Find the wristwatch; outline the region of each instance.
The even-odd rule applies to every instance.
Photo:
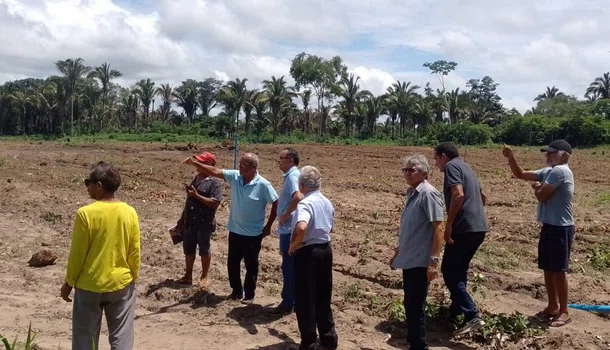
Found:
[[[437,256],[431,256],[430,258],[430,262],[435,265],[438,265],[440,261],[440,258]]]

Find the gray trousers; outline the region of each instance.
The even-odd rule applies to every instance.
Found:
[[[134,282],[121,290],[109,293],[95,293],[75,288],[73,304],[72,329],[72,350],[93,350],[99,348],[99,336],[101,327],[102,313],[105,313],[109,334],[109,342],[112,350],[132,350],[134,341],[134,322],[136,293]]]

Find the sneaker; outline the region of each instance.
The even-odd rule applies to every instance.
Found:
[[[253,304],[254,298],[255,297],[248,297],[244,299],[240,302],[245,305],[249,305]]]
[[[279,304],[279,305],[269,310],[267,313],[271,315],[286,315],[292,313],[293,309],[292,307],[286,306],[282,304]]]
[[[471,320],[471,321],[467,322],[464,326],[454,332],[454,335],[461,335],[478,330],[480,328],[485,325],[485,323],[480,317],[476,317]]]
[[[230,300],[241,300],[243,297],[243,293],[239,293],[234,291],[225,299]]]

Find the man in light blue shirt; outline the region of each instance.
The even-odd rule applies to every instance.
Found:
[[[279,236],[280,252],[282,256],[282,263],[281,267],[283,276],[282,301],[278,306],[270,310],[269,314],[278,315],[284,315],[292,312],[294,305],[294,257],[288,254],[297,205],[303,196],[299,190],[298,183],[300,172],[297,167],[299,164],[299,153],[293,148],[286,148],[280,153],[279,166],[280,170],[284,173],[283,178],[283,185],[279,196],[277,209],[279,218],[278,223],[278,232]]]
[[[508,160],[512,173],[516,178],[532,182],[531,186],[538,201],[537,214],[537,221],[542,224],[538,247],[538,268],[543,270],[548,299],[548,306],[536,315],[540,319],[544,320],[552,327],[560,327],[571,322],[568,307],[568,287],[567,274],[575,229],[572,203],[574,192],[574,178],[568,164],[572,151],[571,144],[559,138],[540,150],[546,154],[546,163],[544,168],[534,171],[524,171],[518,164],[510,147],[505,144],[502,153]]]
[[[278,196],[270,182],[257,173],[259,161],[257,155],[250,153],[245,153],[239,161],[239,170],[228,170],[218,168],[198,162],[194,157],[188,158],[185,162],[194,166],[202,172],[225,180],[231,186],[231,206],[227,228],[229,232],[228,255],[228,272],[230,284],[232,291],[228,298],[234,300],[239,300],[244,298],[243,302],[250,305],[254,299],[259,266],[259,255],[263,238],[270,234],[272,225],[276,217]],[[246,274],[243,286],[240,275],[240,264],[243,259],[246,267]],[[272,204],[271,213],[266,224],[264,226],[266,204]]]
[[[334,225],[334,208],[330,200],[321,193],[321,176],[318,169],[309,165],[302,168],[299,178],[299,188],[304,197],[298,204],[294,230],[292,234],[289,254],[294,255],[295,273],[295,309],[301,340],[299,350],[316,349],[316,341],[318,335],[320,340],[320,348],[331,350],[338,349],[338,340],[331,308],[332,290],[332,270],[333,256],[330,243],[331,235]]]

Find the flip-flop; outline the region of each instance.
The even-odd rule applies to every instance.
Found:
[[[192,285],[192,281],[193,280],[189,281],[183,278],[179,278],[181,279],[175,280],[173,282],[174,284],[185,285]]]
[[[570,318],[564,320],[557,317],[555,317],[551,319],[549,323],[549,327],[555,327],[555,328],[564,326],[568,324],[573,320]]]

